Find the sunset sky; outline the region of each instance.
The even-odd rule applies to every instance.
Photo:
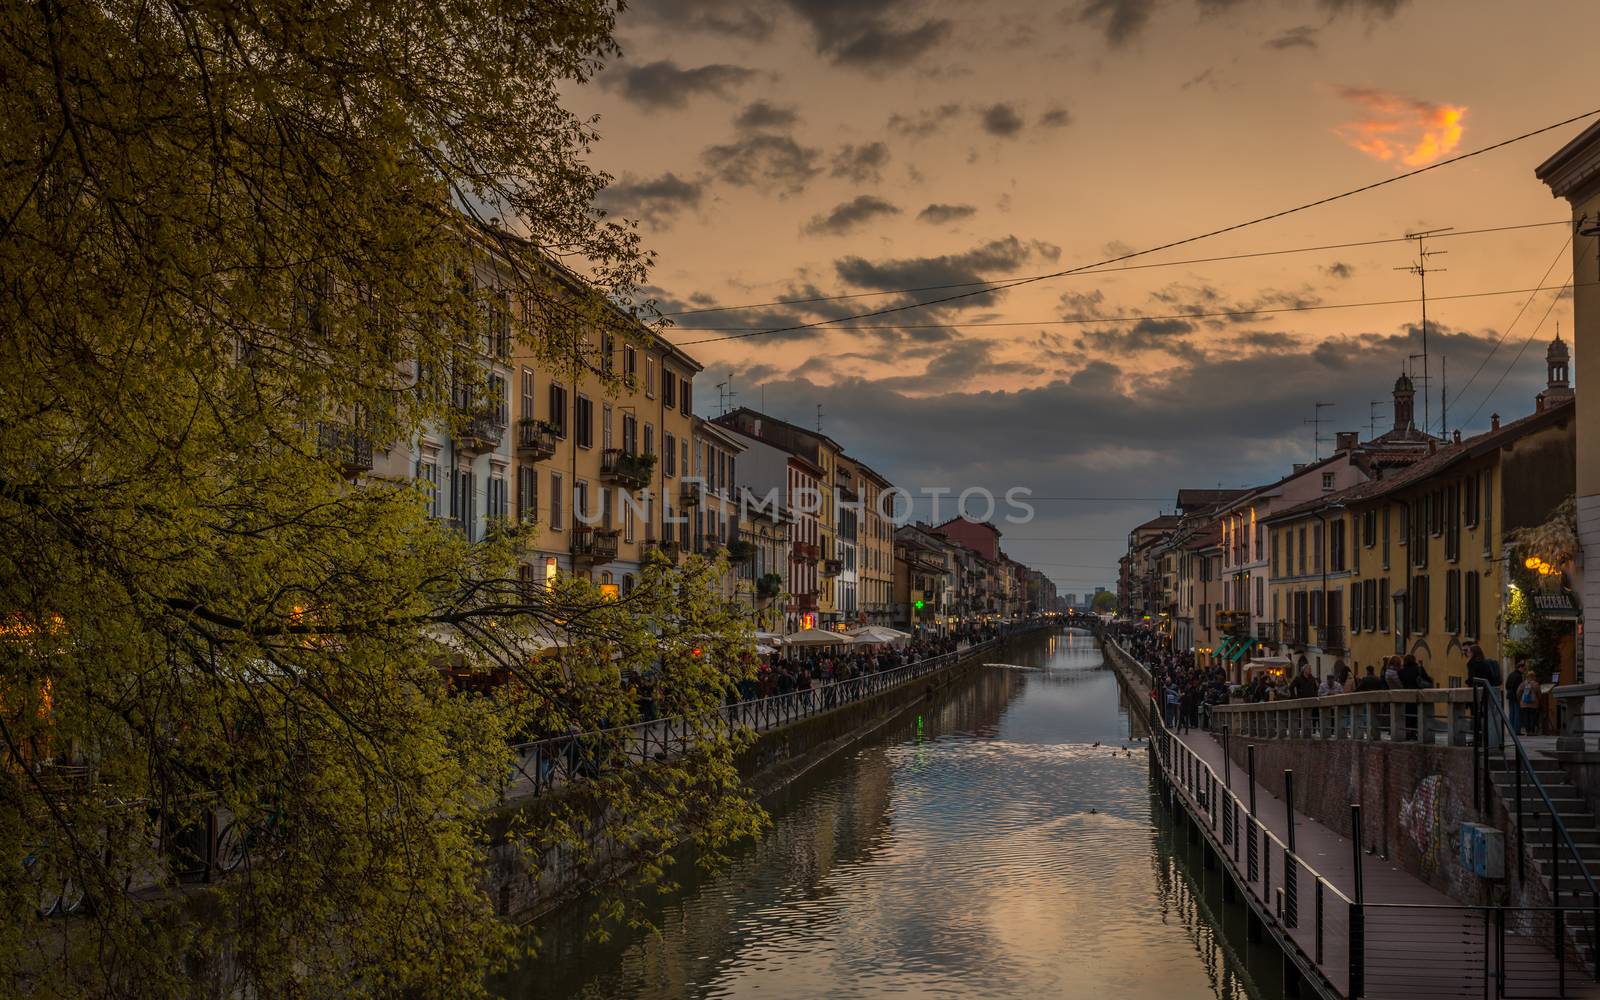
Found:
[[[1599,107],[1591,53],[1600,13],[1592,0],[1515,5],[1475,0],[1001,0],[987,4],[869,0],[644,0],[619,19],[624,57],[567,97],[576,111],[600,115],[594,163],[617,177],[604,206],[639,223],[658,259],[654,290],[664,312],[1034,276],[1178,240],[1378,180]],[[1162,510],[1179,487],[1243,486],[1273,479],[1312,457],[1312,404],[1330,401],[1323,432],[1370,429],[1372,401],[1382,401],[1377,430],[1387,430],[1389,387],[1420,344],[1416,304],[1286,311],[1291,308],[1416,299],[1405,241],[1205,263],[1170,262],[1397,238],[1414,229],[1532,227],[1435,240],[1429,297],[1563,285],[1572,273],[1563,224],[1564,209],[1533,176],[1534,167],[1584,126],[1580,123],[1353,199],[1128,262],[1136,270],[1065,277],[856,322],[855,326],[719,341],[730,334],[845,316],[967,290],[962,288],[673,316],[668,336],[705,364],[697,407],[717,413],[716,383],[731,379],[739,402],[812,427],[821,404],[823,430],[902,486],[1032,488],[1039,516],[1029,525],[1002,525],[1006,551],[1052,576],[1064,593],[1111,585],[1128,528]],[[1553,292],[1436,300],[1430,307],[1431,420],[1438,429],[1441,366],[1447,381],[1450,427],[1468,434],[1531,410],[1555,324],[1570,332],[1570,300]],[[1246,310],[1250,316],[1110,322],[1105,317]]]

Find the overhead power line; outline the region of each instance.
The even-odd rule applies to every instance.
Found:
[[[1075,273],[1081,274],[1101,274],[1213,263],[1277,256],[1360,248],[1406,242],[1410,237],[1400,236],[1350,242],[1249,252],[1111,267],[1091,267]],[[774,307],[802,305],[901,294],[996,285],[994,280],[970,281],[773,300],[763,302],[707,307],[662,313],[663,317],[689,316]],[[1439,237],[1460,237],[1557,226],[1571,226],[1570,220],[1563,220],[1500,226],[1452,232]]]
[[[1156,314],[1119,314],[1115,316],[1027,321],[979,321],[955,323],[906,323],[860,325],[834,328],[842,331],[952,329],[979,327],[1028,327],[1074,325],[1097,325],[1167,320],[1265,316],[1280,313],[1320,311],[1415,304],[1420,300],[1414,297],[1346,303],[1325,303],[1267,306],[1250,309],[1218,310]],[[1442,301],[1534,293],[1567,287],[1562,285],[1474,292],[1430,296],[1431,301]],[[684,342],[683,346],[733,339],[750,335],[737,333],[733,336],[710,338]],[[734,331],[747,328],[685,327],[679,329],[701,331]]]
[[[799,331],[898,313],[973,297],[1114,264],[1238,231],[1356,196],[1473,158],[1600,114],[1600,108],[1589,111],[1438,162],[1374,182],[1230,225],[1074,268],[998,283],[986,288],[959,292],[922,301],[886,307],[852,315],[741,333],[727,337],[685,342],[682,347],[719,340],[743,339]]]

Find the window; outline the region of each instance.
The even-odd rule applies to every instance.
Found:
[[[439,481],[438,466],[432,462],[426,462],[421,464],[419,471],[419,476],[424,492],[425,513],[430,517],[439,517]]]
[[[1389,581],[1386,577],[1378,581],[1377,613],[1379,630],[1389,632],[1389,614],[1390,598]]]
[[[588,526],[594,521],[599,519],[594,517],[595,512],[590,508],[589,503],[588,483],[584,480],[576,480],[574,487],[574,520],[575,526]]]
[[[632,505],[625,502],[622,505],[624,516],[624,541],[631,543],[635,541],[635,515]]]
[[[637,454],[637,420],[633,413],[625,412],[622,421],[622,449],[629,454]]]
[[[486,513],[489,518],[497,520],[504,520],[508,514],[508,499],[506,482],[502,476],[496,475],[490,478],[488,486],[487,504]]]
[[[602,405],[602,448],[609,451],[614,447],[613,436],[612,406],[608,403]]]
[[[1464,481],[1464,492],[1463,509],[1465,525],[1469,528],[1476,527],[1479,517],[1479,501],[1481,485],[1481,473],[1475,473]]]
[[[1483,470],[1482,514],[1481,519],[1483,527],[1482,535],[1483,539],[1483,553],[1488,556],[1493,556],[1493,541],[1492,522],[1494,493],[1492,484],[1494,471],[1493,467]]]
[[[631,389],[636,380],[637,374],[637,352],[633,346],[624,346],[623,350],[624,366],[623,373]]]
[[[593,401],[584,395],[579,394],[576,399],[574,422],[575,442],[579,447],[588,448],[593,448]]]
[[[665,432],[663,436],[663,475],[670,477],[676,475],[675,470],[677,449],[674,435],[670,432]]]
[[[686,378],[680,380],[680,386],[679,407],[681,415],[688,416],[691,412],[691,382]]]
[[[1480,577],[1477,572],[1469,571],[1464,575],[1463,600],[1463,631],[1468,638],[1479,638],[1481,623],[1481,608]]]
[[[1362,587],[1361,582],[1354,582],[1349,585],[1349,607],[1350,611],[1349,626],[1352,636],[1362,629],[1362,613],[1364,606]]]
[[[554,430],[556,436],[563,439],[567,438],[567,392],[565,387],[552,383],[549,390],[549,412],[548,419]]]
[[[1335,487],[1335,475],[1332,471],[1322,473],[1322,487],[1323,491],[1333,491]]]
[[[493,355],[500,358],[508,358],[512,351],[511,316],[509,292],[505,290],[491,290],[487,304],[488,308],[488,338]]]
[[[1460,520],[1461,508],[1461,487],[1459,483],[1452,483],[1443,493],[1443,506],[1445,549],[1445,558],[1453,563],[1459,559],[1460,536],[1461,532]]]
[[[667,409],[671,409],[675,406],[677,381],[676,376],[663,364],[662,369],[662,392],[663,404]]]
[[[1264,587],[1265,577],[1258,574],[1255,578],[1255,614],[1258,618],[1262,616],[1264,612]]]
[[[652,424],[646,423],[644,428],[643,451],[645,455],[655,455],[654,440],[654,428]]]
[[[690,463],[689,452],[689,441],[686,437],[680,440],[680,457],[681,467],[685,476],[689,475],[689,467]]]
[[[1377,580],[1366,580],[1363,585],[1363,601],[1364,605],[1363,618],[1367,631],[1375,631],[1379,626],[1378,593]]]
[[[602,374],[608,375],[612,372],[614,365],[614,342],[610,333],[602,332],[600,336],[600,366]]]
[[[1308,558],[1307,531],[1307,527],[1303,525],[1299,528],[1298,537],[1298,543],[1299,555],[1298,564],[1299,574],[1304,575],[1307,571]],[[1319,547],[1317,564],[1320,565],[1320,530],[1318,539]]]
[[[1334,572],[1341,572],[1345,570],[1345,523],[1342,518],[1330,523],[1329,560],[1330,570]]]
[[[509,422],[509,408],[508,385],[506,379],[498,374],[491,374],[489,382],[489,391],[491,399],[491,416],[497,425],[506,426]]]
[[[1461,606],[1460,571],[1452,569],[1445,573],[1444,629],[1447,633],[1459,634],[1461,629]]]
[[[1390,540],[1390,509],[1386,504],[1382,511],[1382,534],[1381,538],[1382,548],[1382,566],[1384,570],[1388,570],[1390,566],[1389,544]]]
[[[1411,613],[1411,632],[1415,634],[1426,634],[1429,614],[1429,577],[1425,575],[1416,575],[1412,577],[1411,586],[1407,598]]]
[[[564,514],[563,475],[556,473],[552,473],[550,479],[550,522],[549,527],[554,531],[560,531],[564,529]]]
[[[520,374],[520,402],[519,417],[523,419],[532,419],[536,418],[535,373],[531,368],[522,368]]]
[[[647,356],[646,376],[644,383],[647,398],[654,399],[656,394],[655,387],[655,358]]]
[[[534,466],[519,466],[517,473],[517,506],[519,519],[523,524],[535,521],[538,515],[538,470]]]
[[[1271,536],[1271,553],[1270,557],[1271,569],[1271,574],[1275,577],[1281,575],[1280,571],[1279,552],[1279,540],[1280,532],[1274,530]]]

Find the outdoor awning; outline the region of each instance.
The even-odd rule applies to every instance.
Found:
[[[1234,662],[1239,662],[1248,654],[1252,644],[1248,642],[1241,642],[1234,650],[1229,659]]]
[[[1231,637],[1224,637],[1215,649],[1213,655],[1219,658],[1223,658],[1227,656],[1232,641]]]

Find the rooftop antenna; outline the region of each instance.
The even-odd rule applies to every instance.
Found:
[[[816,429],[818,433],[822,433],[822,427],[823,409],[820,403],[816,405]]]
[[[1319,401],[1314,403],[1314,417],[1303,421],[1303,423],[1312,425],[1314,429],[1313,437],[1314,441],[1314,452],[1315,460],[1320,460],[1320,444],[1331,440],[1321,435],[1320,430],[1322,422],[1321,409],[1334,407],[1335,403]]]
[[[1404,238],[1415,242],[1417,246],[1417,257],[1414,264],[1396,269],[1414,274],[1419,277],[1420,287],[1422,351],[1420,355],[1423,361],[1423,394],[1424,412],[1423,429],[1425,433],[1430,425],[1429,400],[1430,396],[1428,354],[1428,331],[1426,285],[1426,276],[1430,273],[1439,273],[1447,269],[1427,267],[1427,262],[1430,257],[1448,253],[1448,251],[1431,251],[1426,249],[1426,239],[1451,231],[1455,227],[1443,227],[1429,230],[1407,233]]]
[[[1384,401],[1369,401],[1369,440],[1375,440],[1377,437],[1376,429],[1379,409],[1384,405]]]
[[[716,387],[719,391],[719,407],[722,415],[726,415],[732,407],[733,401],[737,394],[733,387],[733,375],[730,371],[727,379],[723,382],[717,384]]]
[[[1449,440],[1449,431],[1447,417],[1448,398],[1447,393],[1447,356],[1441,356],[1441,417],[1440,434],[1441,438]]]

